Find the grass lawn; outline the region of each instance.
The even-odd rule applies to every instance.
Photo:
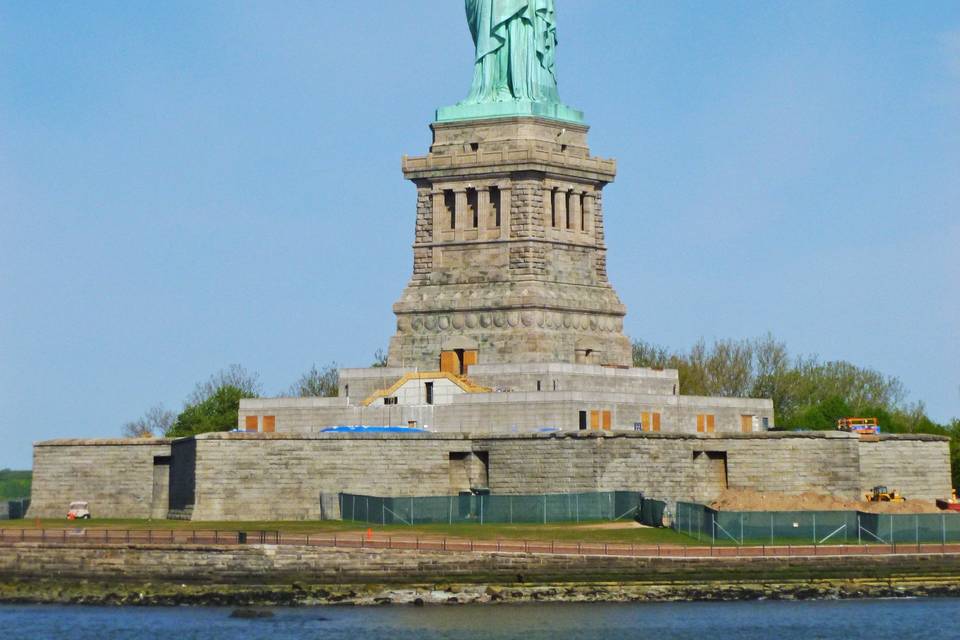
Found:
[[[610,522],[582,523],[562,523],[541,525],[529,524],[448,524],[374,526],[362,523],[338,521],[289,521],[205,522],[166,520],[100,519],[86,521],[69,521],[64,519],[22,520],[0,521],[0,528],[37,528],[56,529],[81,527],[90,529],[137,530],[161,530],[280,531],[284,533],[365,535],[369,526],[376,538],[391,536],[399,538],[455,538],[479,540],[515,540],[652,545],[685,545],[698,544],[695,540],[669,529],[658,529],[642,527],[610,528]]]

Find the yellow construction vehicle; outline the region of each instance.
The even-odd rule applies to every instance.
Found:
[[[885,486],[875,486],[870,493],[866,493],[865,496],[866,501],[871,502],[903,502],[907,499],[899,493],[896,489],[890,490]]]
[[[876,435],[880,433],[880,427],[877,418],[865,418],[850,417],[837,419],[837,430],[857,433],[863,435]]]

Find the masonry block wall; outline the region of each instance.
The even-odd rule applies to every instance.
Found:
[[[298,399],[294,398],[241,400],[238,425],[243,430],[248,416],[273,415],[278,432],[308,434],[332,425],[360,425],[375,426],[415,424],[419,427],[429,426],[432,431],[461,433],[532,432],[540,428],[553,427],[567,431],[579,431],[581,412],[609,411],[612,430],[634,430],[645,414],[659,414],[663,432],[696,433],[698,429],[698,416],[711,415],[714,421],[712,431],[719,433],[739,433],[743,431],[743,416],[750,417],[751,431],[762,431],[774,425],[772,401],[764,399],[722,398],[628,393],[552,390],[552,378],[546,376],[541,383],[541,391],[457,394],[443,400],[449,404],[385,405],[376,403],[369,406],[349,405],[339,399]],[[560,378],[560,387],[567,387],[569,382]],[[758,419],[753,427],[752,417]]]
[[[806,435],[782,434],[711,436],[648,434],[609,437],[515,438],[501,437],[475,440],[475,447],[489,450],[490,488],[494,493],[539,493],[551,486],[550,492],[583,492],[625,489],[641,490],[651,496],[671,500],[712,501],[727,487],[799,493],[805,491],[829,492],[852,499],[858,495],[859,477],[857,441],[848,437],[832,438],[820,434]]]
[[[950,496],[950,455],[949,448],[939,437],[918,435],[910,436],[881,435],[878,442],[859,441],[860,479],[860,492],[869,492],[874,486],[883,485],[901,492],[908,499],[928,499],[944,498]],[[947,475],[944,479],[944,468]]]
[[[326,517],[339,517],[330,507],[329,496],[342,492],[386,496],[453,495],[467,484],[485,483],[496,495],[638,490],[658,499],[709,502],[727,488],[795,493],[813,491],[856,500],[864,489],[879,483],[898,488],[909,498],[930,500],[950,494],[949,441],[931,435],[887,436],[877,442],[862,442],[855,435],[831,432],[724,434],[590,433],[535,435],[429,434],[417,435],[329,434],[321,435],[216,433],[174,441],[170,465],[171,444],[162,440],[52,441],[35,445],[35,477],[30,516],[63,517],[70,500],[88,500],[95,517],[154,518],[167,507],[198,520],[296,520],[321,518],[321,496],[327,496]],[[169,499],[166,486],[157,486],[158,468],[170,472]]]
[[[57,440],[38,443],[34,445],[33,479],[28,517],[60,518],[65,517],[71,501],[87,501],[93,518],[137,518],[166,517],[168,498],[167,488],[171,450],[170,439],[101,439],[97,440]]]
[[[393,496],[446,495],[450,494],[450,452],[470,452],[470,440],[457,436],[352,436],[338,434],[314,438],[275,436],[248,436],[244,434],[207,434],[196,438],[195,494],[192,508],[194,520],[286,520],[321,519],[321,495],[342,492]]]

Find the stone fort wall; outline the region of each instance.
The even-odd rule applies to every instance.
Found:
[[[167,439],[141,439],[80,439],[58,440],[36,443],[34,449],[30,517],[65,517],[71,501],[88,501],[94,518],[166,518],[169,499],[168,488],[171,441]]]
[[[34,461],[35,481],[30,516],[62,517],[70,500],[87,500],[95,517],[163,517],[167,510],[191,514],[194,520],[296,520],[338,517],[337,492],[390,496],[453,495],[470,487],[487,486],[496,494],[552,493],[635,490],[666,500],[710,501],[727,487],[786,492],[819,491],[853,499],[875,484],[886,484],[915,499],[932,499],[950,494],[950,469],[947,439],[930,436],[883,436],[878,442],[862,442],[854,435],[832,432],[732,434],[653,434],[628,432],[599,434],[497,435],[438,434],[406,435],[326,434],[322,435],[217,433],[179,440],[72,440],[37,443]]]

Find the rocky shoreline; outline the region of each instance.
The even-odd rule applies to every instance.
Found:
[[[953,578],[874,580],[821,580],[762,582],[625,582],[487,585],[477,584],[424,584],[404,586],[350,585],[305,585],[301,584],[257,586],[165,584],[161,583],[132,584],[95,582],[72,582],[37,580],[0,583],[0,603],[160,606],[308,606],[331,605],[371,606],[390,605],[435,605],[552,602],[643,602],[848,599],[877,598],[960,597],[960,579]]]

